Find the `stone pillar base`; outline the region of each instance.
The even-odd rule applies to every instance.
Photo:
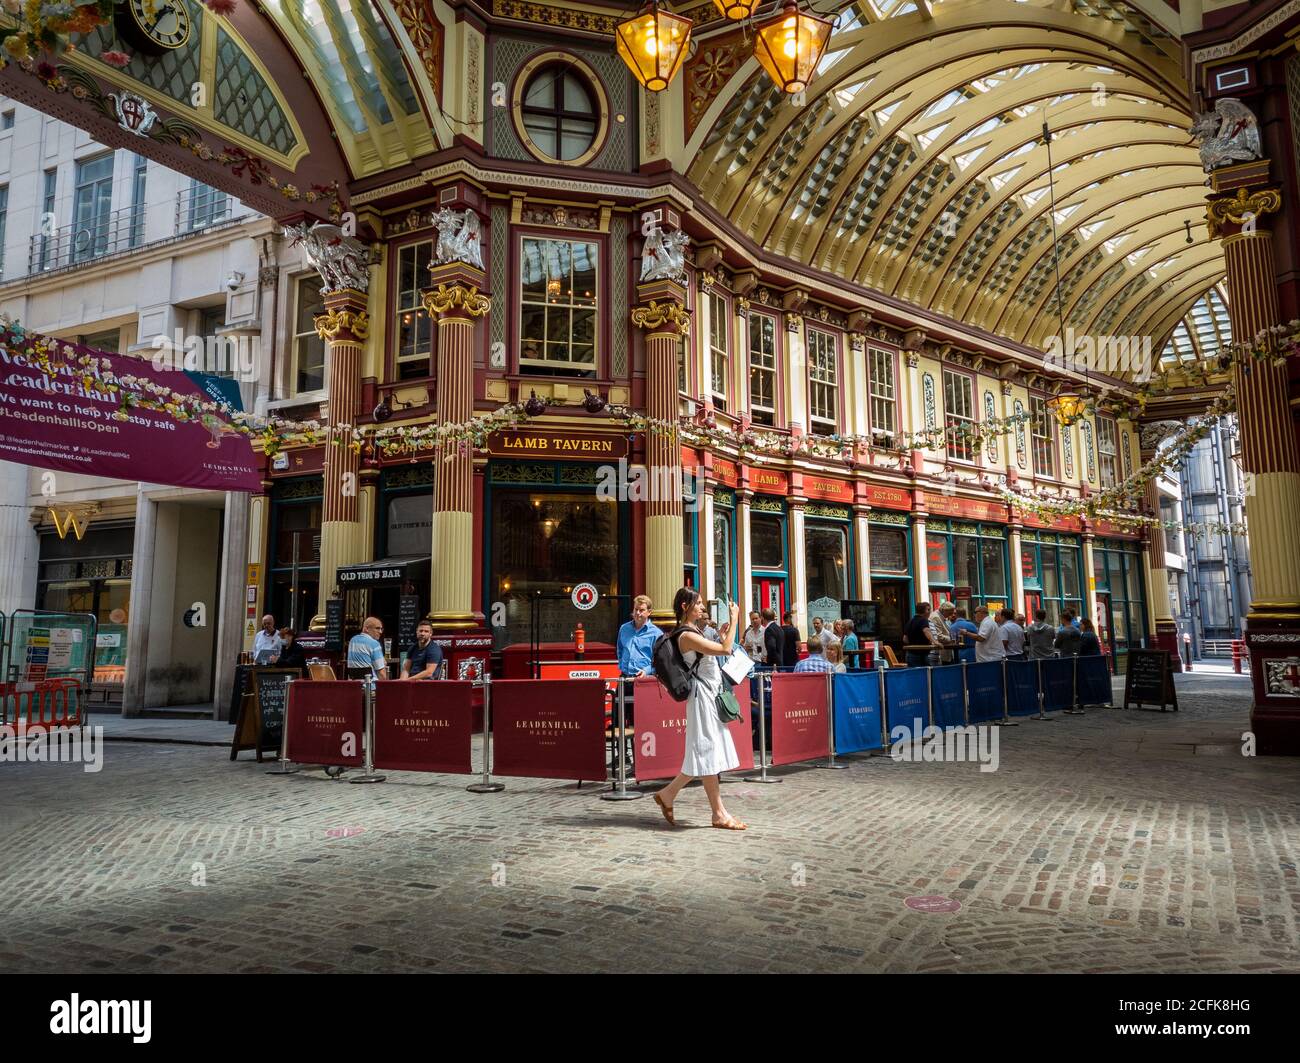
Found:
[[[1245,640],[1248,648],[1254,701],[1251,717],[1251,728],[1257,739],[1256,752],[1261,755],[1300,755],[1300,614],[1272,617],[1254,612],[1247,618]]]

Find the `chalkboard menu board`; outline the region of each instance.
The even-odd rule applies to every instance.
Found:
[[[238,720],[242,698],[248,690],[248,678],[254,666],[246,665],[236,665],[231,696],[231,700],[226,718],[228,722],[234,723]]]
[[[1169,704],[1176,712],[1178,708],[1172,673],[1172,660],[1167,650],[1129,649],[1127,656],[1124,697],[1124,708],[1128,708],[1130,703],[1159,705],[1162,713]]]
[[[420,619],[419,610],[420,599],[418,595],[403,595],[399,597],[398,620],[398,647],[400,651],[414,644],[417,625]]]
[[[342,599],[330,599],[326,601],[325,614],[325,634],[324,649],[330,651],[339,651],[343,649],[344,635],[344,603]]]
[[[249,668],[247,687],[240,701],[239,713],[232,742],[230,759],[235,760],[238,752],[249,749],[254,750],[260,763],[264,751],[278,752],[281,745],[289,680],[301,677],[299,668]]]

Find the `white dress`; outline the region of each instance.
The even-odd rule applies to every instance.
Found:
[[[729,729],[718,718],[715,697],[723,682],[717,656],[705,655],[697,671],[687,703],[686,747],[681,773],[695,777],[713,775],[739,767],[739,761]],[[688,669],[693,667],[699,654],[689,650],[682,655]]]

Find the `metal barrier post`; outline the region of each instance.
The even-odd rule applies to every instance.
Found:
[[[1004,695],[1004,713],[1003,720],[993,722],[1001,726],[1019,726],[1019,722],[1011,719],[1009,712],[1009,676],[1008,663],[1004,656],[1002,664]]]
[[[969,693],[968,678],[968,661],[961,661],[962,675],[963,709],[963,727],[970,726],[969,713]]]
[[[1078,677],[1079,659],[1077,655],[1074,659],[1072,707],[1065,710],[1065,713],[1071,715],[1086,715],[1080,700]]]
[[[1043,660],[1038,658],[1037,662],[1038,710],[1038,714],[1030,718],[1036,721],[1049,722],[1052,718],[1045,715],[1045,691],[1042,673]]]
[[[473,793],[494,793],[503,791],[506,786],[502,783],[492,781],[490,777],[489,745],[490,741],[490,690],[491,682],[490,675],[484,677],[481,683],[475,685],[481,685],[484,695],[483,718],[483,767],[482,780],[478,783],[472,784],[466,787],[467,791]]]
[[[365,678],[363,687],[365,719],[364,734],[364,765],[362,774],[349,778],[348,782],[358,784],[385,782],[386,776],[376,774],[373,769],[374,713],[376,679],[373,673]]]
[[[765,719],[766,711],[765,685],[760,678],[759,689],[759,720],[760,742],[760,775],[746,777],[744,781],[770,784],[784,781],[778,778],[768,778],[767,773],[767,755]]]
[[[881,717],[881,749],[877,751],[871,751],[871,756],[884,759],[887,763],[894,763],[890,748],[886,699],[886,693],[885,670],[877,667],[877,671],[880,697]]]
[[[828,761],[824,764],[818,764],[814,767],[825,769],[840,770],[847,769],[850,765],[835,762],[835,750],[833,704],[833,681],[835,672],[826,673],[828,724]]]
[[[625,698],[626,683],[634,680],[628,677],[620,676],[618,682],[616,745],[616,753],[617,763],[615,784],[607,791],[600,795],[602,800],[622,801],[640,799],[645,795],[640,792],[629,792],[626,787],[626,771],[624,755],[625,751],[626,731]]]
[[[291,761],[286,757],[287,743],[288,717],[290,697],[287,689],[285,699],[284,719],[282,726],[282,737],[277,767],[265,770],[265,774],[276,775],[286,775],[298,773],[301,769],[297,767],[290,767]],[[296,680],[290,676],[287,685],[291,686]]]

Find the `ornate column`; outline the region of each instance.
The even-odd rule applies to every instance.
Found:
[[[1300,694],[1293,677],[1300,669],[1300,449],[1288,396],[1288,365],[1239,353],[1233,369],[1241,437],[1241,464],[1246,476],[1245,507],[1250,536],[1253,599],[1245,622],[1254,696],[1252,723],[1260,753],[1300,753]],[[1264,223],[1282,208],[1279,190],[1268,186],[1269,161],[1263,159],[1212,170],[1210,179],[1215,192],[1207,211],[1211,234],[1222,238],[1234,340],[1246,344],[1262,331],[1281,323],[1272,232]],[[1283,231],[1290,233],[1295,219],[1284,219]]]
[[[811,631],[811,619],[808,612],[807,568],[805,547],[805,506],[808,499],[801,497],[792,497],[787,500],[790,523],[790,564],[791,584],[790,593],[791,603],[786,607],[795,612],[795,625],[802,631]]]
[[[1085,603],[1086,615],[1097,627],[1096,633],[1101,637],[1101,626],[1098,622],[1096,582],[1094,554],[1095,534],[1085,525],[1082,537],[1082,563],[1083,571],[1081,575]]]
[[[752,490],[739,488],[735,491],[736,505],[736,516],[735,525],[737,568],[737,599],[746,615],[758,606],[751,597],[753,593],[753,579],[752,554],[750,537],[751,523],[751,504],[754,494]]]
[[[666,278],[638,284],[638,299],[642,304],[631,310],[631,323],[645,332],[647,413],[651,420],[673,426],[671,431],[649,431],[646,450],[651,484],[680,483],[681,451],[677,423],[677,365],[681,343],[689,333],[689,316],[685,308],[686,290],[680,282]],[[682,502],[680,490],[668,498],[652,497],[647,504],[646,546],[646,592],[654,602],[652,616],[659,625],[672,622],[672,600],[683,581]]]
[[[473,574],[474,516],[473,509],[473,451],[452,440],[434,449],[435,487],[432,521],[431,612],[435,630],[462,631],[482,625],[482,614],[474,611]],[[423,292],[423,306],[437,324],[437,423],[441,426],[466,422],[473,416],[473,354],[477,321],[490,311],[491,300],[479,292],[485,278],[482,270],[463,261],[430,266],[431,287]]]
[[[1025,602],[1024,576],[1021,557],[1023,528],[1018,516],[1008,525],[1008,546],[1012,599],[1007,605],[1018,613]],[[1033,622],[1033,616],[1027,616],[1027,622]]]
[[[870,600],[872,596],[871,584],[870,545],[870,536],[869,525],[871,506],[866,504],[855,504],[853,508],[857,548],[856,558],[858,585],[858,599]]]
[[[369,551],[359,514],[359,451],[353,447],[351,431],[358,413],[361,396],[361,363],[370,328],[366,291],[360,286],[323,290],[326,312],[314,318],[317,332],[326,342],[328,405],[323,478],[323,497],[318,598],[318,612],[324,614],[326,601],[335,596],[338,568],[366,559]]]
[[[915,509],[912,516],[913,554],[913,566],[914,578],[913,589],[915,602],[911,603],[929,600],[927,552],[926,538],[928,513],[923,509]]]
[[[716,577],[713,543],[714,485],[697,481],[696,488],[698,495],[699,510],[688,517],[684,514],[684,519],[694,519],[698,516],[697,537],[699,588],[701,593],[707,600],[714,596]]]
[[[1177,625],[1170,608],[1168,578],[1166,564],[1166,543],[1163,526],[1156,525],[1148,527],[1144,567],[1148,582],[1147,614],[1153,637],[1152,646],[1171,652],[1174,671],[1181,670],[1181,658],[1177,638]],[[1141,465],[1145,465],[1154,457],[1161,442],[1175,433],[1182,425],[1177,421],[1160,421],[1143,425],[1139,431]],[[1147,510],[1159,520],[1161,512],[1158,477],[1152,477],[1145,486],[1144,502]]]
[[[271,502],[269,495],[272,485],[270,481],[263,481],[261,494],[251,495],[248,504],[248,522],[245,561],[248,566],[255,566],[258,577],[255,603],[245,603],[245,618],[242,630],[241,650],[251,651],[260,619],[264,615],[269,586],[268,559],[268,543]],[[248,604],[256,605],[252,615],[248,615]]]

